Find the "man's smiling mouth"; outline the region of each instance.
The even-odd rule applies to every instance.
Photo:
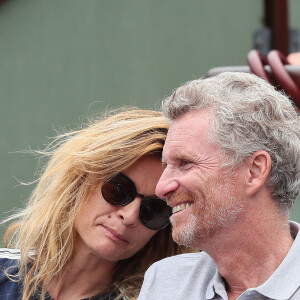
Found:
[[[191,206],[191,203],[181,203],[183,204],[179,204],[173,207],[172,210],[172,214],[174,214],[180,211],[182,211],[186,209]]]

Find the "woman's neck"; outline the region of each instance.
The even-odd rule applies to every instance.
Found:
[[[56,300],[62,300],[69,299],[76,300],[82,299],[96,295],[104,291],[111,285],[113,270],[117,262],[113,262],[101,259],[93,254],[89,254],[77,253],[71,261],[66,266],[61,277],[55,280],[50,284],[49,291],[52,298]]]

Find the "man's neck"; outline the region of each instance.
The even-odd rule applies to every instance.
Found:
[[[262,207],[259,212],[254,210],[252,212],[248,210],[247,215],[243,217],[243,220],[237,221],[234,225],[224,229],[205,243],[203,250],[205,250],[214,260],[218,268],[219,272],[225,280],[227,292],[229,299],[235,299],[246,290],[249,288],[256,287],[264,283],[272,274],[283,260],[293,243],[293,239],[290,233],[287,219],[285,215],[279,212],[272,215],[270,212],[275,210],[266,210]]]

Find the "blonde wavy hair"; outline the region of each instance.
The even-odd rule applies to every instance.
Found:
[[[17,220],[8,228],[4,237],[5,246],[11,248],[19,248],[21,253],[19,277],[24,282],[22,300],[27,300],[38,291],[40,299],[44,299],[48,288],[51,281],[63,276],[67,264],[72,258],[76,250],[76,234],[74,228],[74,220],[81,206],[85,201],[90,190],[130,166],[143,156],[151,154],[161,155],[169,125],[160,112],[130,108],[107,113],[104,117],[92,121],[84,128],[60,135],[43,151],[38,151],[38,154],[50,156],[50,159],[41,175],[25,209],[9,218],[9,220]],[[113,274],[113,284],[104,292],[119,293],[118,299],[136,299],[138,295],[146,269],[154,262],[165,257],[189,251],[187,249],[174,243],[171,236],[171,228],[169,226],[154,235],[147,245],[132,257],[118,262]]]

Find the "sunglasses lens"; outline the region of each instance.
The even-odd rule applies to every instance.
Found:
[[[140,208],[140,219],[144,226],[145,226],[150,229],[154,230],[158,230],[163,228],[167,225],[169,224],[169,218],[171,215],[171,209],[166,203],[164,200],[157,198],[148,198],[144,199]]]
[[[123,206],[131,202],[137,196],[137,192],[134,183],[126,176],[121,173],[119,173],[109,181],[102,185],[101,191],[104,199],[109,203],[116,206]],[[150,229],[154,230],[158,230],[163,228],[169,224],[169,218],[171,215],[171,209],[164,200],[157,198],[143,198],[140,208],[139,216],[141,221],[143,225]]]
[[[136,194],[135,186],[134,185],[126,176],[122,176],[122,174],[118,174],[109,181],[103,185],[101,190],[104,198],[107,202],[113,205],[118,206],[122,206],[127,204],[133,200]]]

